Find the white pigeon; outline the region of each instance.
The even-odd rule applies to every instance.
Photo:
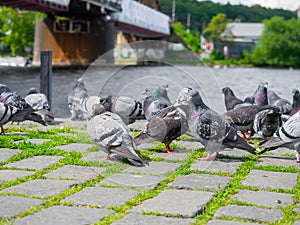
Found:
[[[265,149],[259,153],[264,153],[264,152],[273,150],[279,147],[284,147],[295,150],[296,154],[296,159],[297,163],[300,163],[300,111],[298,111],[298,112],[289,118],[274,134],[271,138],[266,141],[263,142],[259,145]]]
[[[109,112],[105,112],[104,106],[99,104],[95,104],[93,113],[91,116],[87,126],[87,131],[92,140],[104,151],[108,153],[107,159],[110,159],[110,154],[114,153],[126,158],[135,166],[143,166],[147,164],[142,160],[135,143],[133,137],[130,135],[129,130],[121,118],[121,117],[116,114]]]

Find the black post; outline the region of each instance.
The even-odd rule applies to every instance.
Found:
[[[41,65],[40,84],[40,92],[45,94],[47,96],[50,108],[52,107],[52,51],[41,51]]]

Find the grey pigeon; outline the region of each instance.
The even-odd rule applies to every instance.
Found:
[[[152,96],[161,97],[165,99],[170,102],[171,102],[169,97],[168,94],[168,84],[162,83],[164,84],[159,85],[158,87],[153,89],[149,88],[146,88],[144,94],[147,96]]]
[[[267,89],[268,85],[268,82],[263,82],[261,83],[260,83],[258,87],[254,93],[253,96],[254,100],[254,104],[260,106],[264,106],[269,104],[268,101],[268,93]]]
[[[46,125],[46,123],[41,116],[34,112],[37,111],[33,109],[25,100],[21,95],[16,92],[14,92],[7,87],[6,85],[2,84],[0,84],[0,102],[7,104],[18,109],[19,113],[16,113],[11,119],[12,122],[22,122],[26,120],[30,120],[36,122],[37,122],[43,125]]]
[[[100,97],[96,96],[89,96],[85,98],[81,99],[77,97],[72,97],[70,96],[68,97],[69,101],[69,107],[71,114],[71,120],[87,120],[92,113],[93,112],[93,108],[92,108],[94,104],[99,104],[100,100]]]
[[[106,111],[109,111],[114,113],[120,116],[126,124],[128,124],[132,123],[136,120],[143,119],[145,119],[145,117],[142,103],[130,97],[124,96],[102,96],[104,97],[100,97],[100,104],[101,104],[105,107]]]
[[[178,137],[185,133],[188,129],[187,119],[184,110],[180,109],[179,105],[186,105],[189,97],[190,88],[183,88],[178,95],[177,99],[175,104],[167,107],[161,110],[159,114],[151,118],[149,122],[147,123],[146,127],[135,139],[137,145],[153,141],[159,141],[165,144],[167,153],[171,153],[173,152],[170,148],[170,143]]]
[[[190,91],[191,98],[187,109],[188,127],[189,125],[190,134],[199,141],[205,146],[209,157],[199,159],[202,160],[211,160],[215,159],[218,155],[219,147],[221,151],[224,147],[233,148],[237,148],[245,150],[255,155],[255,149],[249,145],[248,145],[246,141],[238,135],[236,130],[225,120],[223,116],[209,108],[203,101],[198,91]]]
[[[8,105],[4,103],[0,102],[0,127],[1,129],[0,134],[3,134],[4,132],[3,125],[4,125],[10,121],[11,121],[11,119],[18,111],[18,109],[17,108],[10,105]]]
[[[41,115],[41,116],[45,122],[46,121],[48,124],[52,124],[54,121],[54,116],[52,112],[51,111],[47,96],[46,95],[42,93],[38,93],[37,89],[35,88],[31,88],[28,93],[26,97],[25,95],[25,101],[34,109],[37,114]]]
[[[222,88],[222,93],[224,94],[225,106],[227,111],[232,109],[237,105],[244,103],[242,100],[236,97],[231,88],[227,87],[223,87],[225,88]]]
[[[300,94],[299,90],[295,89],[291,92],[293,93],[293,98],[292,109],[290,115],[293,115],[299,111],[300,111]]]
[[[86,88],[84,83],[84,79],[82,78],[83,77],[79,78],[72,89],[70,94],[68,95],[74,97],[81,99],[87,98],[88,96],[88,92]]]
[[[300,111],[299,111],[288,119],[274,134],[273,136],[266,141],[260,143],[260,147],[266,148],[260,153],[273,150],[279,147],[285,147],[296,151],[296,159],[297,163],[300,163]]]
[[[249,139],[253,136],[255,132],[262,130],[260,128],[265,127],[262,124],[268,125],[269,121],[273,121],[273,122],[278,120],[278,123],[272,125],[269,132],[273,132],[274,134],[275,130],[271,129],[273,126],[277,126],[280,120],[280,116],[279,109],[273,106],[267,105],[268,106],[249,105],[251,106],[246,106],[227,111],[223,115],[227,122],[237,130],[240,131],[245,139]],[[254,128],[254,120],[255,121],[256,131]],[[268,131],[264,131],[265,135],[267,135]],[[265,111],[260,114],[261,111]],[[274,120],[273,115],[275,118]],[[265,118],[268,117],[268,119]]]
[[[171,105],[171,102],[169,101],[165,98],[161,96],[159,90],[157,89],[155,89],[151,94],[146,97],[143,103],[143,108],[145,116],[148,121],[154,116],[158,115],[162,110],[163,109]]]
[[[130,135],[129,130],[121,118],[121,117],[116,114],[109,112],[105,112],[105,108],[99,104],[94,104],[94,109],[87,126],[87,131],[92,140],[104,151],[108,153],[108,159],[110,159],[110,154],[114,153],[123,157],[127,158],[133,165],[140,166],[144,166],[146,163],[142,160],[135,143],[133,137]]]
[[[290,113],[292,109],[292,105],[289,101],[278,96],[273,90],[269,90],[268,92],[268,96],[269,104],[275,106],[279,108],[280,112],[280,113],[285,114],[290,114]]]
[[[256,114],[254,118],[253,125],[253,130],[263,138],[267,138],[272,136],[275,132],[282,124],[281,111],[277,108],[269,108],[261,111],[257,113]]]

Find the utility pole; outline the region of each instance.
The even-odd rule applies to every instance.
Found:
[[[172,23],[175,23],[175,18],[176,4],[176,0],[173,0],[172,5]]]
[[[186,30],[189,34],[190,30],[190,22],[191,16],[189,12],[187,15],[187,28]]]

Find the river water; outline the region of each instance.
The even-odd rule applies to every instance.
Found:
[[[146,87],[155,87],[160,84],[165,83],[169,85],[168,93],[173,102],[176,98],[178,91],[183,87],[189,86],[200,91],[203,98],[209,106],[220,113],[225,112],[224,97],[221,93],[221,89],[226,86],[231,87],[237,97],[243,99],[248,96],[253,94],[259,83],[263,81],[268,81],[270,89],[274,90],[278,95],[292,101],[292,90],[296,88],[300,90],[300,70],[284,69],[244,68],[211,68],[203,66],[170,66],[99,66],[84,68],[54,68],[52,80],[52,110],[56,118],[67,118],[71,116],[67,105],[67,97],[78,78],[83,77],[85,81],[89,95],[124,95],[131,96],[138,100],[142,100],[144,97],[143,92]],[[35,87],[39,89],[40,81],[40,69],[33,67],[0,67],[0,83],[6,84],[10,89],[16,91],[24,96],[31,87]]]

